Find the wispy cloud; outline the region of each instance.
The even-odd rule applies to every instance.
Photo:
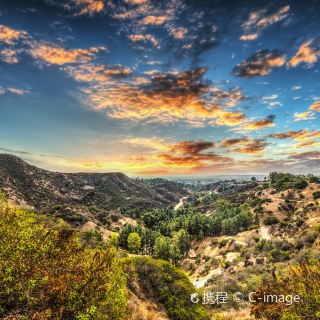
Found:
[[[4,25],[0,25],[0,42],[2,42],[8,45],[12,45],[19,40],[22,39],[26,38],[28,36],[27,32],[20,30],[16,30]]]
[[[299,47],[299,48],[297,53],[296,53],[294,57],[292,57],[288,64],[289,67],[295,67],[300,64],[303,63],[308,64],[306,65],[310,66],[317,62],[318,58],[320,55],[320,49],[314,49],[310,46],[313,44],[314,40],[310,40],[305,42]]]
[[[30,50],[30,53],[33,58],[49,64],[53,64],[60,65],[72,63],[88,62],[92,60],[99,52],[107,50],[103,47],[94,47],[87,49],[67,49],[60,47],[52,45],[54,44],[40,43],[35,43]]]
[[[258,130],[263,129],[269,127],[274,127],[275,125],[275,115],[271,115],[266,118],[258,120],[251,122],[248,123],[243,126],[242,125],[242,129],[251,131],[254,130]]]
[[[313,111],[320,112],[320,100],[316,101],[309,107],[309,110]]]
[[[285,56],[277,50],[270,51],[266,49],[257,52],[239,64],[233,69],[233,73],[238,77],[249,78],[257,76],[263,76],[267,75],[271,73],[273,69],[278,68],[284,65],[286,60]]]
[[[294,113],[294,121],[298,121],[309,120],[317,119],[315,117],[315,113],[310,111],[305,111],[307,112],[298,112]]]
[[[266,28],[287,18],[289,14],[290,8],[289,4],[279,9],[275,12],[271,13],[268,8],[264,8],[259,10],[255,10],[250,13],[246,21],[242,24],[243,30],[244,28],[245,34],[239,40],[251,40],[256,39],[261,32]],[[253,35],[255,37],[249,37]]]
[[[96,14],[103,12],[105,8],[104,1],[100,0],[44,0],[47,4],[61,7],[62,8],[73,13],[74,16],[82,16],[84,15],[89,16],[93,16]]]
[[[320,138],[320,130],[317,130],[309,131],[305,129],[300,129],[302,130],[295,131],[291,131],[275,133],[269,135],[268,137],[278,139],[287,139],[302,140],[306,140]]]

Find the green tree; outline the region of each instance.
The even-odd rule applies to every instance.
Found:
[[[163,236],[158,236],[155,241],[154,252],[155,256],[160,259],[164,259],[165,260],[170,261],[171,253],[171,248],[170,244],[171,242],[170,238]]]
[[[129,250],[132,253],[138,253],[140,251],[141,245],[141,238],[139,234],[135,232],[131,232],[133,233],[130,233],[127,239],[127,242]]]

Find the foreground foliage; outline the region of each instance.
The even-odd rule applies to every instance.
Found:
[[[33,214],[15,210],[3,210],[0,214],[0,316],[2,317],[16,311],[26,319],[77,319],[81,320],[94,319],[100,319],[113,320],[124,319],[126,310],[127,299],[126,284],[126,278],[114,247],[96,250],[84,248],[80,243],[75,232],[69,229],[49,230],[39,223]]]
[[[137,273],[144,290],[148,297],[149,297],[164,305],[168,315],[171,320],[210,320],[211,318],[206,310],[202,305],[194,304],[190,301],[190,294],[194,293],[195,289],[187,277],[183,272],[166,261],[153,259],[148,257],[138,257],[133,260],[135,264]]]
[[[278,320],[298,320],[311,319],[313,320],[320,319],[320,260],[302,263],[298,266],[290,267],[286,273],[277,277],[270,281],[265,282],[259,289],[256,295],[257,303],[252,305],[252,313],[257,319]],[[263,294],[274,295],[278,296],[281,295],[297,295],[300,297],[301,301],[287,305],[283,302],[273,303],[265,303],[257,299],[258,297],[262,297]]]

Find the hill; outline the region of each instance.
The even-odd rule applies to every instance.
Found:
[[[188,194],[188,190],[182,187],[168,181],[161,184],[154,185],[150,185],[140,180],[131,178],[122,173],[115,172],[109,173],[66,173],[52,172],[38,168],[27,163],[18,157],[7,154],[0,154],[0,190],[5,191],[12,203],[16,206],[33,209],[37,211],[45,211],[52,214],[57,214],[75,223],[81,223],[90,220],[103,222],[106,217],[107,212],[127,207],[156,208],[166,207],[178,203],[180,198]]]

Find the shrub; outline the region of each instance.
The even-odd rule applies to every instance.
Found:
[[[119,320],[125,318],[127,297],[126,288],[126,278],[115,248],[95,249],[88,249],[81,244],[75,231],[68,229],[49,230],[39,223],[35,215],[21,211],[0,212],[0,315],[1,319],[8,313],[18,310],[22,318],[31,319],[90,319]]]
[[[251,305],[251,313],[258,319],[274,320],[277,319],[281,320],[310,319],[316,320],[320,318],[320,261],[306,261],[295,267],[291,267],[272,279],[263,282],[257,291],[255,297],[256,302]],[[294,296],[298,295],[301,300],[297,303],[287,304],[286,301],[282,302],[267,303],[263,302],[262,296],[267,294],[279,296],[283,295],[286,296],[290,295]]]
[[[190,295],[196,292],[196,290],[183,272],[175,267],[169,262],[162,260],[157,260],[147,257],[138,257],[133,259],[139,279],[147,296],[163,304],[166,310],[168,315],[171,320],[209,320],[211,319],[209,314],[203,306],[199,304],[194,304],[190,302]]]
[[[317,191],[313,193],[313,199],[315,200],[320,199],[320,191]]]
[[[301,180],[297,181],[294,185],[295,188],[300,189],[305,189],[308,185],[308,181],[303,179],[304,180]]]
[[[268,226],[271,225],[277,224],[279,222],[278,218],[273,215],[270,215],[266,217],[263,220],[263,224]]]

